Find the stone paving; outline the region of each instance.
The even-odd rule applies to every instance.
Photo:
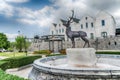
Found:
[[[7,58],[7,57],[0,56],[0,60]]]
[[[32,67],[28,67],[21,70],[11,69],[6,70],[6,73],[19,76],[20,77],[26,78],[27,79],[29,74],[32,69]]]

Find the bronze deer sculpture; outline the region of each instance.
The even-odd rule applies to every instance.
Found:
[[[71,31],[71,29],[70,25],[73,21],[71,20],[73,20],[74,12],[72,9],[72,17],[69,17],[71,18],[67,21],[61,20],[63,23],[63,24],[66,28],[66,34],[69,39],[70,37],[70,39],[72,42],[72,48],[75,48],[75,40],[74,39],[79,37],[85,42],[83,48],[85,47],[88,42],[88,47],[90,47],[89,40],[86,38],[87,34],[86,32],[82,31]]]

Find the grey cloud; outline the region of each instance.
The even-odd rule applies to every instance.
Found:
[[[94,9],[101,10],[113,10],[118,8],[119,6],[120,8],[120,0],[86,0],[86,4],[92,8]]]
[[[65,6],[70,3],[68,0],[68,3],[64,3],[63,5],[62,1],[60,4],[60,0],[58,0],[54,3],[58,3],[55,5],[59,7],[57,11],[58,11],[57,16],[56,14],[57,19],[60,18],[67,19],[68,15],[69,17],[71,13],[70,12],[70,8],[73,8],[75,11],[75,16],[80,19],[82,16],[89,15],[93,17],[97,17],[96,16],[101,10],[104,11],[108,12],[109,14],[113,15],[113,16],[115,19],[118,25],[119,23],[120,25],[120,23],[119,19],[120,21],[120,16],[114,15],[115,11],[116,13],[120,7],[120,0],[72,0],[72,4],[68,6]],[[76,3],[76,2],[78,2],[77,6]],[[85,4],[85,8],[84,6]]]

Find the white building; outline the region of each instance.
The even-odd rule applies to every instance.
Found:
[[[96,37],[102,37],[111,36],[115,36],[116,23],[114,18],[113,17],[113,16],[106,12],[101,12],[99,13],[98,13],[95,21],[95,25]]]
[[[95,18],[94,18],[90,16],[85,16],[80,19],[79,23],[75,23],[75,22],[71,24],[71,27],[72,31],[83,31],[87,33],[87,37],[90,39],[95,39],[99,37],[100,38],[112,36],[115,36],[116,23],[114,17],[108,13],[103,11],[99,12]],[[50,34],[53,35],[57,35],[55,34],[60,35],[65,35],[65,40],[69,40],[68,39],[65,32],[66,30],[65,26],[63,26],[61,21],[58,23],[53,25],[50,29]]]

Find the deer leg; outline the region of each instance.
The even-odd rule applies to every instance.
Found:
[[[75,41],[72,41],[72,48],[75,48]]]
[[[85,42],[85,43],[83,47],[83,49],[86,45],[86,43],[88,43],[88,47],[90,47],[89,40],[87,38],[83,37],[80,38]]]
[[[74,38],[71,39],[72,43],[72,48],[75,48],[75,43]]]
[[[85,41],[83,48],[85,47],[86,43]]]
[[[90,47],[89,40],[88,42],[88,47]]]

